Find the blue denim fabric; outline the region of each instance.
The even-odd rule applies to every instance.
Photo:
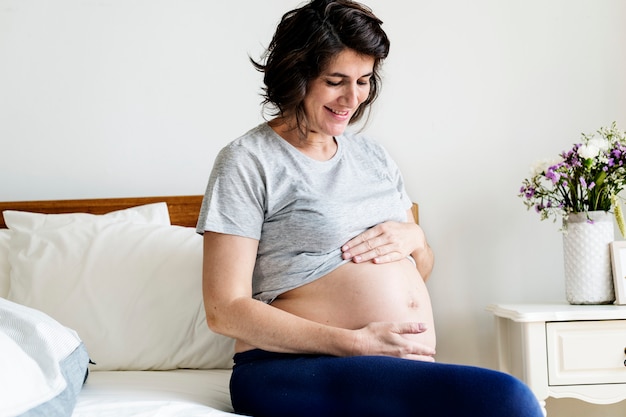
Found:
[[[383,356],[334,357],[330,356],[281,354],[253,350],[235,355],[235,364],[231,382],[231,393],[233,406],[236,412],[257,417],[321,417],[348,417],[352,416],[393,417],[543,417],[543,413],[536,398],[526,385],[508,374],[477,367],[415,361]]]

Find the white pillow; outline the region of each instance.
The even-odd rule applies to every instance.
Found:
[[[226,368],[232,365],[233,340],[210,332],[206,323],[201,286],[202,238],[193,228],[133,223],[119,220],[114,216],[74,215],[50,215],[6,211],[4,215],[6,223],[13,232],[10,251],[11,279],[9,299],[45,312],[63,324],[77,331],[86,346],[92,360],[96,362],[91,370],[162,370],[180,368]]]
[[[152,203],[115,211],[110,212],[103,215],[97,215],[87,214],[88,217],[96,217],[100,216],[123,221],[130,221],[134,223],[148,224],[171,225],[171,221],[168,207],[166,202],[159,202],[157,203]],[[82,213],[71,213],[69,214],[64,214],[48,215],[54,217],[61,218],[66,217],[71,218]]]
[[[10,282],[10,266],[8,258],[9,256],[9,244],[11,235],[11,231],[6,229],[0,229],[0,297],[6,298],[8,294]]]
[[[103,215],[109,218],[137,223],[142,223],[170,225],[169,211],[166,202],[158,202],[115,211]],[[7,298],[10,284],[10,264],[8,259],[10,243],[11,231],[7,229],[0,229],[0,297]],[[62,216],[59,218],[72,219],[77,214],[61,214],[52,216]],[[88,218],[95,215],[87,214],[78,214],[80,216],[84,216]]]
[[[0,298],[0,370],[0,390],[3,396],[0,406],[0,415],[40,416],[47,415],[70,415],[86,375],[88,357],[80,340],[75,332],[65,327],[42,312]]]

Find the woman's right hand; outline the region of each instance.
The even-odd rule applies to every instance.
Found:
[[[408,359],[434,362],[435,350],[431,347],[405,336],[422,333],[429,330],[424,323],[407,322],[401,323],[373,322],[360,329],[356,330],[356,339],[354,343],[354,355],[376,355],[393,356]]]

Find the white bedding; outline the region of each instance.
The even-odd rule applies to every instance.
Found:
[[[172,370],[168,371],[92,371],[80,395],[72,417],[181,417],[212,417],[233,416],[228,387],[231,370]]]
[[[166,204],[127,209],[112,216],[88,215],[83,213],[48,215],[5,211],[4,215],[11,230],[0,230],[0,296],[45,314],[76,333],[85,357],[82,362],[86,368],[88,355],[97,365],[90,365],[89,379],[78,394],[86,371],[82,367],[76,388],[71,393],[71,407],[79,394],[72,417],[233,417],[228,385],[232,366],[233,340],[210,332],[206,323],[201,286],[202,240],[194,229],[170,225]],[[0,351],[0,376],[7,375],[8,366],[3,366],[3,360],[19,367],[18,376],[30,384],[28,389],[18,387],[16,378],[8,379],[18,394],[33,394],[33,378],[25,374],[25,368],[7,353],[10,340],[2,340]],[[0,384],[0,417],[17,414],[4,412],[7,389]],[[46,398],[37,400],[37,404],[54,395],[64,387],[55,385]],[[37,343],[34,349],[37,354],[46,344]],[[7,323],[10,330],[24,327]]]
[[[0,415],[5,416],[21,415],[37,408],[46,412],[46,403],[52,403],[56,397],[59,403],[50,406],[56,408],[70,410],[76,395],[70,395],[67,399],[71,404],[65,409],[65,397],[60,398],[61,392],[74,386],[80,387],[87,364],[83,365],[81,372],[77,374],[71,373],[64,375],[62,364],[69,356],[81,346],[81,341],[74,331],[65,327],[42,312],[23,306],[0,297]],[[77,380],[65,380],[69,376],[74,376]]]

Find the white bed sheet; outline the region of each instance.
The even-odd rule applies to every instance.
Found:
[[[195,417],[214,417],[233,416],[228,386],[231,370],[172,370],[170,371],[103,371],[91,372],[87,381],[80,395],[72,417]]]

